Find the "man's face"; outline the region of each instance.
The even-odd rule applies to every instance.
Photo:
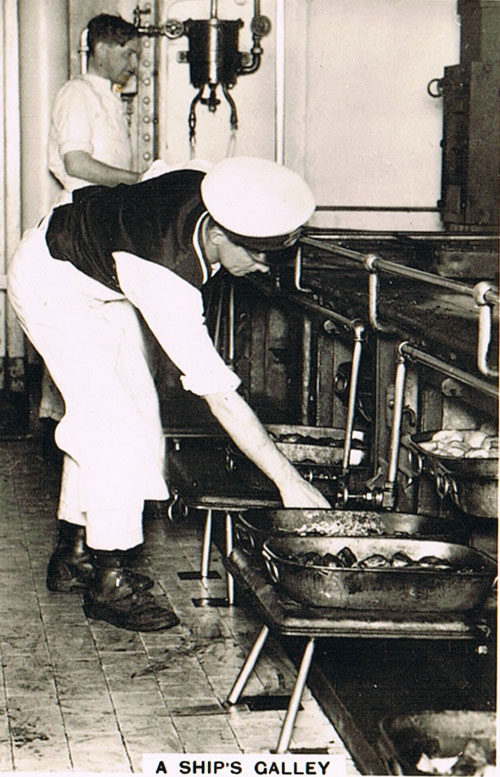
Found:
[[[101,42],[101,52],[104,64],[106,77],[114,84],[124,86],[132,75],[136,74],[141,48],[141,44],[139,38],[132,38],[123,45],[117,44],[109,44]]]
[[[265,252],[259,252],[247,249],[234,243],[225,236],[219,245],[218,259],[220,263],[228,272],[237,277],[241,277],[256,272],[266,273],[271,269],[266,262],[266,256]]]

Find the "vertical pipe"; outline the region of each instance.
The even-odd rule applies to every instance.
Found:
[[[397,476],[403,408],[406,373],[406,366],[405,359],[400,350],[396,370],[394,392],[393,421],[392,425],[390,449],[387,482],[391,487],[395,484]]]
[[[310,382],[311,384],[312,346],[311,342],[312,334],[312,325],[310,319],[304,318],[303,322],[302,343],[302,382],[301,405],[301,422],[308,426],[309,420]]]
[[[24,0],[18,4],[19,13],[20,67],[21,126],[22,216],[23,229],[33,226],[49,209],[59,190],[49,173],[47,164],[47,143],[49,131],[51,106],[56,92],[68,77],[68,0]]]
[[[211,0],[210,9],[210,18],[215,19],[213,18],[217,18],[217,0]]]
[[[0,136],[0,171],[2,208],[0,217],[1,257],[1,267],[2,281],[0,294],[1,348],[0,357],[4,357],[8,350],[11,357],[22,357],[24,350],[23,336],[12,311],[6,304],[5,277],[8,262],[19,240],[21,231],[20,188],[20,147],[19,85],[18,12],[16,0],[4,0],[0,13],[1,24],[0,29],[0,82],[2,113]]]
[[[280,164],[284,164],[284,145],[285,141],[284,128],[285,106],[285,0],[276,0],[276,42],[275,65],[276,94],[275,113],[275,161]]]
[[[342,465],[343,472],[346,473],[349,467],[349,463],[356,405],[357,391],[362,350],[362,328],[356,327],[354,335],[354,341],[350,382],[346,426]]]
[[[88,54],[89,50],[88,45],[88,28],[84,28],[80,36],[79,47],[78,51],[80,59],[80,73],[83,74],[87,73],[88,65]]]

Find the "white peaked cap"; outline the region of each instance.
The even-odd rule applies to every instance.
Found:
[[[260,238],[274,237],[291,233],[303,225],[311,216],[315,208],[314,197],[308,185],[297,173],[275,162],[257,157],[229,157],[215,164],[202,181],[201,190],[203,201],[212,218],[223,227],[238,235]]]

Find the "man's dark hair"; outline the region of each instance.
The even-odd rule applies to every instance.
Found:
[[[137,27],[118,16],[102,14],[91,19],[87,26],[88,32],[87,43],[91,56],[94,52],[95,46],[98,42],[104,42],[110,44],[123,45],[133,38],[138,36],[138,32]]]

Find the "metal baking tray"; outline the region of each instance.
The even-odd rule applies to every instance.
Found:
[[[306,463],[330,466],[341,463],[345,438],[345,429],[294,425],[281,425],[267,424],[266,429],[275,441],[277,446],[289,460],[295,463]],[[354,430],[352,434],[352,445],[349,457],[349,466],[359,466],[367,457],[365,435],[364,431]]]
[[[494,765],[496,761],[496,716],[494,712],[463,710],[446,710],[441,712],[430,711],[384,719],[379,723],[380,733],[378,749],[389,774],[419,775],[432,773],[417,769],[417,765],[423,753],[432,758],[445,758],[458,756],[469,739],[476,739],[484,749],[489,764]]]
[[[436,612],[463,612],[479,608],[491,590],[496,573],[496,566],[490,558],[466,546],[435,540],[376,537],[314,537],[274,536],[264,543],[262,552],[270,578],[293,600],[319,607],[393,611]],[[316,564],[306,566],[296,559],[301,554],[314,552],[322,556],[329,554],[337,555],[345,547],[349,548],[360,561],[378,553],[388,559],[398,552],[404,553],[415,561],[428,556],[434,556],[466,572],[417,567],[364,568],[356,567],[334,568]]]
[[[469,534],[462,521],[448,518],[401,513],[323,509],[276,508],[266,509],[248,510],[237,516],[234,527],[236,542],[244,552],[251,554],[260,553],[263,544],[270,536],[288,534],[298,536],[318,535],[325,536],[394,536],[431,538],[445,540],[462,544],[468,544]]]
[[[443,499],[448,496],[465,514],[478,517],[496,518],[498,513],[498,457],[480,458],[448,457],[424,450],[420,444],[429,441],[437,430],[407,436],[409,446],[426,464],[426,468],[434,478],[439,496]]]
[[[342,462],[345,439],[345,429],[329,427],[317,427],[298,425],[266,424],[266,429],[282,453],[292,462],[296,464],[304,464],[328,467],[341,464]],[[352,434],[352,443],[349,455],[349,466],[360,466],[367,458],[366,432],[354,430]],[[232,468],[238,466],[244,457],[233,445],[229,444],[228,453]]]

